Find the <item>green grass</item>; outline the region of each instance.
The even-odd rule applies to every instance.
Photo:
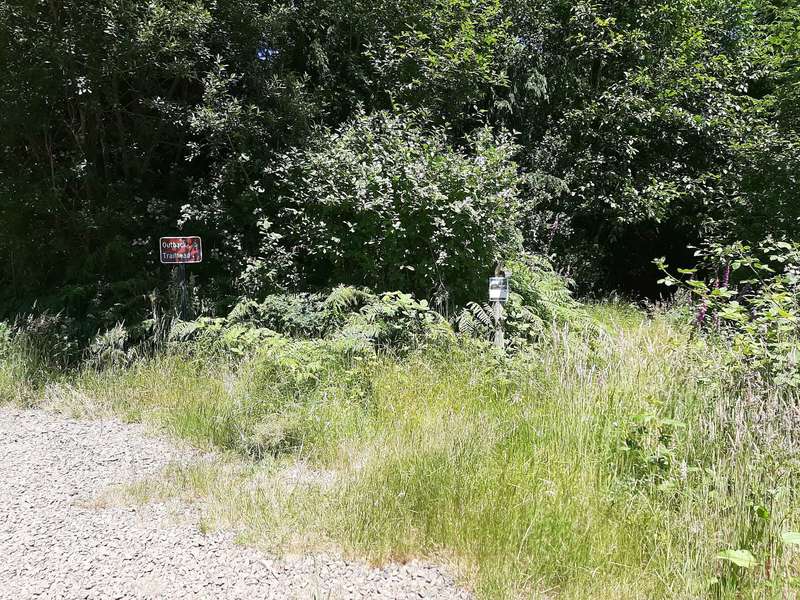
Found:
[[[797,564],[792,548],[780,543],[780,533],[798,528],[794,480],[800,473],[794,427],[796,396],[746,376],[725,349],[696,336],[665,313],[649,318],[626,305],[594,305],[589,312],[603,326],[579,333],[556,327],[540,344],[511,359],[498,356],[491,347],[469,341],[445,343],[403,358],[372,357],[332,342],[275,341],[241,364],[209,357],[163,356],[122,369],[92,370],[49,384],[50,403],[83,414],[106,411],[167,430],[198,445],[223,451],[217,463],[177,468],[131,491],[139,499],[172,495],[204,498],[209,523],[238,525],[248,542],[292,549],[331,547],[378,562],[422,558],[450,564],[481,598],[762,598],[791,596]],[[282,474],[298,463],[336,474],[333,485],[283,485]],[[716,554],[727,549],[749,549],[761,565],[747,570],[719,560]]]

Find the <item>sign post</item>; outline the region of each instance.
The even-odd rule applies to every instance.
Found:
[[[493,306],[493,312],[495,328],[494,339],[495,346],[499,348],[503,348],[505,344],[503,327],[502,323],[503,319],[503,310],[502,305],[508,301],[509,293],[509,278],[510,274],[503,270],[498,263],[495,269],[495,276],[489,278],[489,299]]]
[[[202,262],[202,242],[200,237],[196,236],[161,237],[159,241],[160,261],[163,264],[175,265],[178,283],[179,305],[179,316],[181,320],[188,320],[189,293],[186,270],[186,264],[196,264]]]

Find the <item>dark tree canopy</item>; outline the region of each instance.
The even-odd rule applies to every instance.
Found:
[[[128,2],[120,0],[0,1],[0,105],[0,313],[9,315],[38,303],[106,323],[143,315],[145,293],[166,286],[169,273],[157,263],[156,238],[180,231],[204,236],[207,260],[195,270],[199,290],[212,307],[239,295],[353,283],[467,300],[477,292],[494,258],[510,259],[523,250],[548,254],[586,290],[654,291],[653,257],[664,255],[680,263],[688,243],[760,239],[767,234],[797,238],[800,225],[797,176],[800,171],[800,11],[793,0],[584,1],[580,0],[276,1],[245,0]]]

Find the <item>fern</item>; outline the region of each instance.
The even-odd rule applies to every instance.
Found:
[[[366,341],[370,343],[376,343],[383,337],[383,329],[382,324],[371,321],[362,314],[358,314],[353,316],[341,330],[337,338],[344,339]]]
[[[492,307],[488,304],[481,304],[474,302],[469,302],[456,319],[456,325],[458,332],[468,336],[485,338],[489,336],[494,326],[494,317]]]
[[[324,308],[328,315],[336,318],[340,318],[348,314],[359,311],[363,307],[377,300],[377,297],[367,291],[350,286],[340,286],[333,289],[324,302]]]
[[[136,354],[135,349],[128,348],[129,334],[122,323],[117,323],[114,327],[104,332],[98,332],[87,351],[87,365],[97,368],[116,366],[127,366],[134,359]]]

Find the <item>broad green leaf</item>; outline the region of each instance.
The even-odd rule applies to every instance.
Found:
[[[695,280],[689,280],[685,283],[691,287],[698,290],[707,290],[707,286],[703,281]]]
[[[717,554],[717,558],[723,560],[730,562],[740,567],[749,569],[758,565],[758,562],[749,550],[726,550]]]

